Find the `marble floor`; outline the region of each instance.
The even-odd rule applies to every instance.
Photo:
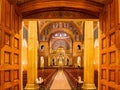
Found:
[[[63,71],[61,70],[59,70],[56,75],[54,80],[50,88],[50,90],[71,90],[71,88],[68,81],[67,80],[67,79]]]

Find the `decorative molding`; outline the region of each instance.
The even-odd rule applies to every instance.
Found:
[[[23,18],[26,19],[98,19],[98,17],[94,15],[91,15],[86,13],[80,12],[70,11],[66,11],[62,10],[64,11],[48,11],[36,13],[31,13],[33,14],[29,13],[23,14]]]
[[[84,12],[84,10],[96,12],[96,13],[99,12],[97,13],[101,12],[102,9],[104,5],[99,3],[92,2],[87,0],[80,0],[76,1],[70,0],[45,0],[47,1],[43,0],[36,0],[34,1],[33,1],[26,3],[20,5],[21,11],[22,13],[29,12],[34,10],[38,10],[47,8],[51,8],[62,7],[75,8],[77,10],[83,10]]]

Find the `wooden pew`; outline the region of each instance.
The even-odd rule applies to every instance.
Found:
[[[72,88],[75,89],[76,89],[77,85],[77,82],[78,76],[81,76],[81,80],[84,81],[84,69],[76,68],[64,68],[65,75],[68,77],[69,82],[72,82],[70,83]],[[96,87],[98,87],[98,71],[94,71],[94,82]]]
[[[43,87],[45,89],[49,89],[55,75],[56,75],[57,69],[43,69],[45,70],[41,69],[38,69],[38,77],[42,77],[44,79],[43,84],[42,88]]]
[[[72,89],[76,90],[77,89],[77,85],[79,84],[77,84],[78,76],[81,76],[82,81],[83,79],[83,75],[84,77],[83,73],[83,69],[79,68],[64,68],[65,75],[67,76],[69,81],[72,88]]]
[[[57,69],[51,69],[45,68],[47,69],[42,70],[44,69],[38,69],[38,78],[41,77],[42,77],[44,81],[42,85],[43,89],[43,90],[50,87],[50,85],[54,77],[57,72]],[[24,89],[27,83],[27,71],[23,71],[23,87]]]
[[[23,88],[25,88],[27,81],[27,71],[23,71]]]

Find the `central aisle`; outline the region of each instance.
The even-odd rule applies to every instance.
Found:
[[[56,76],[55,77],[55,78],[51,86],[50,90],[71,90],[71,88],[64,73],[62,70],[59,70]]]

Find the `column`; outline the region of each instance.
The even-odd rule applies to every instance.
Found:
[[[84,82],[83,87],[82,85],[83,90],[92,90],[96,89],[94,82],[94,68],[93,61],[94,60],[93,53],[94,48],[93,50],[94,47],[93,44],[94,39],[93,38],[93,21],[85,21],[85,32],[84,47]]]
[[[29,26],[28,30],[29,28],[28,33],[28,59],[27,74],[27,84],[25,88],[25,90],[39,90],[39,85],[36,84],[35,81],[37,77],[37,55],[38,57],[37,52],[37,47],[38,49],[37,45],[38,47],[37,38],[37,21],[29,21],[29,25],[28,28]]]

